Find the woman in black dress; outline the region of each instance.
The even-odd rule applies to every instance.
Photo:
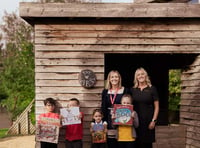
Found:
[[[107,142],[108,148],[117,148],[117,144],[116,135],[117,134],[116,127],[115,128],[112,124],[111,114],[113,107],[114,104],[119,104],[121,103],[121,99],[124,94],[127,93],[127,89],[122,86],[121,85],[121,76],[119,72],[114,70],[113,70],[109,72],[107,79],[105,88],[102,92],[102,105],[101,105],[104,117],[104,120],[107,121],[108,125],[107,140]]]
[[[139,126],[137,129],[138,138],[136,142],[138,148],[152,148],[152,143],[155,142],[155,125],[157,120],[159,109],[159,101],[158,94],[156,88],[152,85],[147,73],[144,68],[140,68],[136,70],[134,78],[134,87],[130,89],[133,97],[133,102],[135,111],[138,113],[139,121]]]

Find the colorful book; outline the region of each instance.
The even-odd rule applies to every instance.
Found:
[[[92,134],[92,142],[95,143],[105,143],[106,141],[106,133],[104,132],[105,128],[105,125],[100,123],[101,124],[97,124],[95,122],[92,126],[93,133]]]
[[[113,112],[115,116],[115,118],[113,120],[113,125],[132,125],[133,123],[132,113],[133,111],[133,105],[128,105],[114,104],[114,108]]]
[[[93,133],[92,134],[92,142],[95,143],[105,143],[106,141],[106,133],[103,131],[97,131]]]

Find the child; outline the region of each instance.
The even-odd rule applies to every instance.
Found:
[[[37,124],[40,129],[43,126],[44,129],[46,124],[46,126],[51,125],[50,128],[52,125],[52,128],[57,128],[58,133],[57,134],[59,133],[60,121],[60,115],[56,113],[54,113],[55,111],[56,105],[56,101],[52,98],[48,98],[44,100],[45,110],[46,108],[47,113],[41,114],[39,117],[39,119],[37,123]],[[57,143],[45,142],[41,140],[41,148],[57,148]],[[44,136],[43,139],[44,139],[45,135],[41,135],[45,133],[39,133],[42,134],[37,136],[39,137]],[[47,140],[47,142],[50,138],[47,137],[45,140]],[[54,137],[51,138],[54,139]],[[56,136],[55,134],[54,136]]]
[[[103,112],[99,109],[95,109],[93,112],[93,121],[91,122],[90,131],[92,135],[92,148],[106,148],[106,140],[107,126],[107,122],[105,121],[103,122],[102,120],[103,116]]]
[[[132,114],[133,115],[131,115],[133,119],[133,126],[125,125],[118,125],[118,131],[117,136],[118,144],[119,148],[135,148],[135,146],[136,134],[135,127],[136,129],[139,125],[138,117],[136,112],[134,110]],[[131,95],[127,94],[125,94],[122,96],[121,103],[123,105],[131,105],[132,103],[132,99]],[[116,115],[113,115],[112,118],[116,118],[114,116]]]
[[[82,148],[83,143],[82,145],[83,131],[83,114],[81,111],[79,117],[81,119],[81,123],[79,124],[66,125],[66,134],[65,138],[66,148]],[[77,98],[73,98],[69,100],[69,107],[79,107],[80,103],[78,99]]]

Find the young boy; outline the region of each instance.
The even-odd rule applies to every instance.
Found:
[[[83,131],[83,114],[81,111],[79,117],[81,119],[81,123],[79,124],[66,125],[66,137],[65,135],[66,143],[66,148],[82,148],[83,143],[82,145]],[[77,98],[73,98],[69,100],[69,108],[72,107],[79,107],[80,105],[80,103],[78,99]]]
[[[57,135],[56,133],[51,133],[53,134],[52,137],[44,137],[47,135],[42,135],[46,133],[41,131],[39,132],[42,132],[38,136],[41,141],[40,144],[41,144],[41,148],[57,148],[57,144],[54,140],[56,135],[57,136],[58,136],[60,124],[60,115],[56,113],[55,114],[56,105],[56,101],[52,98],[48,98],[44,100],[44,104],[46,111],[46,113],[40,114],[38,119],[37,124],[38,128],[41,128],[41,127],[45,128],[45,127],[49,129],[49,130],[53,128],[57,130],[58,131]],[[47,127],[49,126],[50,128]],[[38,130],[40,129],[36,129]],[[45,142],[44,140],[45,138]],[[48,141],[50,142],[47,142]]]

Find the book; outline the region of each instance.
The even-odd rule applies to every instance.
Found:
[[[39,141],[47,142],[52,143],[58,143],[59,131],[60,123],[60,119],[47,117],[41,117],[39,121],[38,121],[36,133],[36,140]]]
[[[92,132],[93,130],[92,135],[92,142],[95,143],[105,143],[106,141],[106,134],[105,129],[107,125],[107,122],[106,124],[102,123],[92,123]]]
[[[133,123],[132,113],[133,111],[133,105],[128,105],[114,104],[114,107],[113,112],[115,116],[115,118],[113,120],[113,125],[132,125]]]
[[[97,131],[93,133],[92,134],[92,142],[95,143],[105,143],[106,141],[106,133],[103,131]]]
[[[80,117],[78,117],[80,113],[79,108],[80,107],[72,107],[68,108],[64,108],[60,109],[60,113],[62,117],[62,125],[68,125],[77,124],[81,123],[81,119],[78,118]]]

